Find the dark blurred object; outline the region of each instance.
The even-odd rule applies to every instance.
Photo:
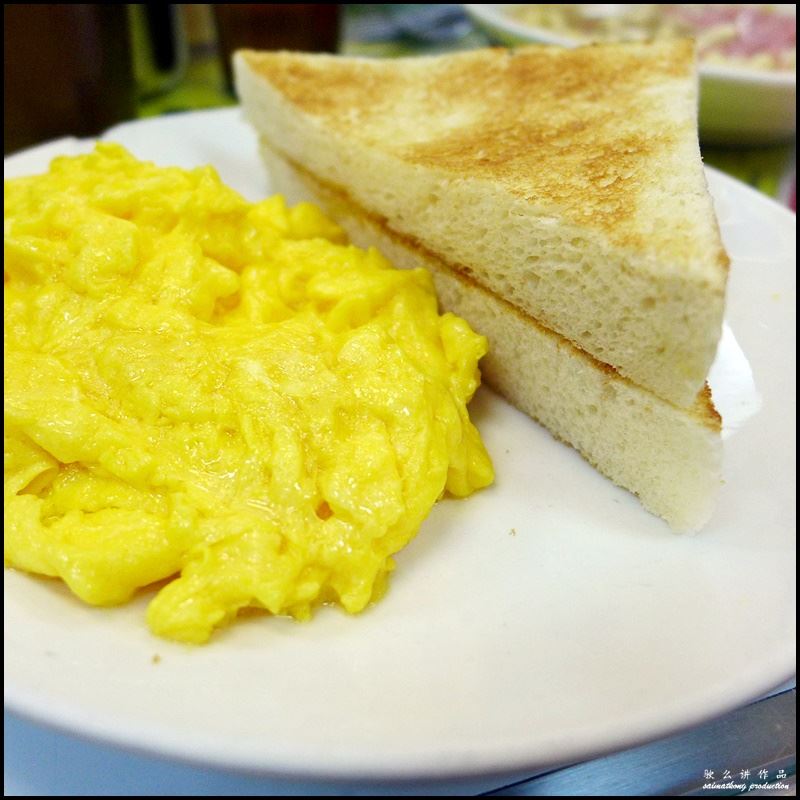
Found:
[[[4,9],[4,152],[10,152],[38,142],[65,135],[86,136],[96,134],[115,123],[135,116],[135,88],[132,71],[127,12],[125,4],[5,4]]]
[[[225,68],[228,87],[232,91],[231,56],[234,51],[241,48],[268,50],[294,50],[320,52],[335,52],[338,45],[340,8],[338,4],[237,4],[214,4],[220,56]]]
[[[352,21],[349,27],[349,35],[357,41],[372,42],[392,41],[404,37],[414,41],[433,44],[452,42],[464,37],[472,31],[473,25],[461,4],[375,4],[362,6],[360,12]]]
[[[140,98],[150,98],[174,88],[185,74],[189,58],[189,51],[184,22],[184,9],[178,4],[128,4],[132,41],[134,74]]]

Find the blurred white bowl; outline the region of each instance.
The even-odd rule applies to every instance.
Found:
[[[775,143],[793,138],[796,130],[796,73],[789,71],[766,71],[716,64],[700,64],[700,93],[699,126],[702,140],[707,143],[734,144],[742,145]],[[533,27],[511,18],[506,12],[510,4],[465,4],[464,8],[476,24],[497,41],[510,45],[525,43],[541,43],[573,47],[580,44],[579,40],[546,29]]]

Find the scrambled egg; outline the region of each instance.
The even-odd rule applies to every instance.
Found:
[[[5,182],[4,382],[5,386],[5,560],[20,570],[61,578],[78,597],[93,605],[119,604],[141,587],[164,580],[146,615],[156,635],[199,644],[246,606],[307,620],[318,603],[337,602],[354,614],[381,595],[396,552],[409,541],[442,493],[464,496],[494,480],[491,463],[465,408],[480,381],[477,365],[487,342],[453,314],[439,315],[430,276],[425,270],[397,271],[377,253],[347,245],[339,229],[308,203],[288,210],[280,196],[252,205],[221,183],[213,169],[181,170],[139,162],[118,145],[100,144],[91,155],[55,159],[48,174]]]

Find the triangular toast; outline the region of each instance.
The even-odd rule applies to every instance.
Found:
[[[698,530],[711,517],[721,480],[721,424],[704,379],[716,348],[723,310],[727,265],[696,145],[694,53],[690,42],[597,47],[569,51],[547,48],[478,51],[450,56],[382,61],[289,53],[237,53],[237,86],[247,115],[258,130],[272,185],[292,202],[311,199],[333,217],[359,246],[375,245],[398,266],[430,269],[443,307],[462,316],[489,339],[490,350],[480,366],[487,383],[578,451],[598,470],[639,497],[644,506],[678,530]]]

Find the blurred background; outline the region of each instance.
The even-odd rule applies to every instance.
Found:
[[[795,208],[796,50],[796,10],[788,4],[585,4],[514,4],[8,4],[4,6],[4,152],[9,153],[62,135],[91,136],[122,120],[234,104],[229,67],[231,52],[239,47],[336,52],[380,57],[439,52],[490,45],[538,42],[572,45],[588,41],[653,38],[689,34],[698,39],[701,62],[700,140],[705,160]]]
[[[587,41],[633,39],[690,34],[697,38],[701,57],[701,144],[704,160],[795,209],[796,53],[796,7],[764,4],[651,5],[489,4],[9,4],[4,5],[4,153],[10,153],[61,136],[94,136],[120,121],[236,104],[228,67],[231,52],[240,47],[321,51],[378,57],[438,53],[497,44],[539,42],[572,45]],[[693,779],[716,757],[709,747],[761,743],[760,763],[793,769],[794,755],[784,748],[784,732],[794,728],[794,693],[781,695],[779,709],[759,704],[746,732],[728,717],[677,741],[678,751],[668,771],[652,768],[664,759],[656,744],[577,767],[569,779],[613,795],[647,770],[649,794],[667,791],[656,779]],[[18,774],[37,775],[45,762],[59,779],[58,793],[82,793],[88,780],[97,794],[112,792],[119,782],[153,774],[204,789],[225,789],[220,777],[188,767],[120,754],[45,732],[29,723],[13,719],[10,740]],[[534,791],[507,789],[502,794],[545,794],[566,788],[550,777]],[[243,794],[254,794],[264,787],[253,778],[241,777],[236,788]],[[74,775],[68,765],[98,762],[94,773]]]

